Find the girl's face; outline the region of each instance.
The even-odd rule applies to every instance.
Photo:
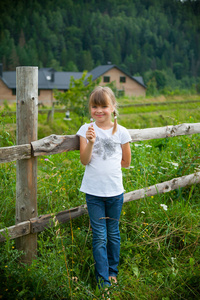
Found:
[[[114,110],[113,106],[109,104],[102,105],[98,105],[95,104],[91,105],[91,114],[92,118],[96,120],[97,123],[106,123],[111,122],[111,115]]]

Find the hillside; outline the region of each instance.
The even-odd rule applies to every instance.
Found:
[[[141,74],[148,83],[154,76],[155,69],[160,72],[157,76],[161,77],[159,89],[165,86],[187,88],[197,83],[200,75],[200,27],[199,23],[200,1],[158,0],[154,1],[144,0],[131,1],[127,0],[110,0],[106,1],[94,0],[80,0],[76,1],[66,0],[26,1],[1,0],[0,5],[0,60],[3,64],[4,70],[13,70],[20,65],[36,65],[40,67],[53,67],[57,70],[74,71],[92,70],[95,66],[109,62],[117,65],[133,75]]]

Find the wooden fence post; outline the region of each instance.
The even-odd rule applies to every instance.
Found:
[[[29,144],[33,141],[37,140],[38,107],[38,67],[16,67],[16,79],[17,119],[17,145]],[[33,157],[29,159],[17,160],[16,181],[16,224],[30,219],[37,216],[37,158]],[[37,234],[30,234],[16,239],[16,249],[25,251],[21,261],[25,263],[30,263],[37,253]]]

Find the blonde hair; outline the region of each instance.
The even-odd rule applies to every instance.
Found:
[[[114,134],[117,130],[117,113],[118,115],[117,106],[117,102],[114,94],[112,90],[108,87],[105,87],[99,86],[95,88],[90,95],[89,100],[89,110],[90,110],[92,105],[101,105],[99,106],[109,105],[113,106],[114,110],[113,112],[114,118],[114,124],[112,134]]]

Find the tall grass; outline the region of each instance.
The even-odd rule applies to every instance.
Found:
[[[164,300],[179,299],[200,299],[200,245],[199,241],[200,229],[199,221],[200,217],[200,206],[199,201],[200,185],[193,185],[163,194],[150,197],[124,204],[120,222],[121,240],[121,255],[119,268],[118,285],[110,287],[110,299],[160,299]],[[17,262],[21,254],[15,248],[15,242],[8,240],[0,245],[0,299],[101,299],[103,291],[99,291],[96,287],[94,272],[94,262],[92,256],[92,233],[90,229],[88,216],[85,215],[65,224],[57,224],[53,227],[38,234],[38,255],[31,265],[22,265]],[[127,192],[192,173],[200,170],[200,160],[199,155],[200,143],[199,134],[194,135],[177,137],[166,139],[161,139],[131,144],[132,157],[131,168],[123,170],[124,187]],[[85,203],[85,198],[79,189],[84,170],[79,160],[79,151],[75,151],[57,155],[38,157],[38,214],[52,213],[80,205]],[[15,162],[0,165],[1,190],[0,215],[0,227],[14,225],[15,203]],[[182,110],[185,120],[178,109],[167,112],[174,124],[185,122],[198,122],[198,108],[194,110],[193,114],[188,114],[188,109]],[[122,115],[120,121],[121,125],[126,124],[128,128],[140,127],[136,112],[130,115],[130,121]],[[155,112],[144,113],[146,127],[156,127],[161,125],[153,116]]]

